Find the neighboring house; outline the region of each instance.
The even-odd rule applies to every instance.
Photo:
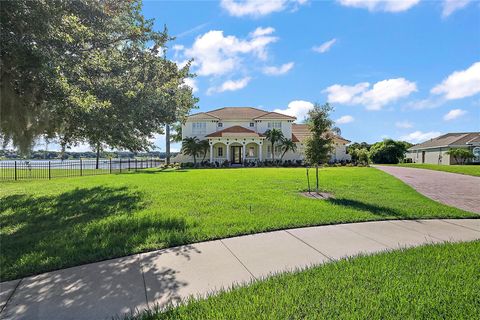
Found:
[[[470,133],[449,133],[419,144],[415,145],[408,149],[406,156],[407,161],[409,158],[414,163],[438,164],[449,165],[456,164],[455,159],[446,153],[451,149],[456,148],[463,148],[471,150],[480,147],[480,132],[472,132]],[[472,161],[480,164],[480,157],[476,157]]]
[[[191,137],[196,137],[200,140],[208,139],[210,147],[206,157],[209,161],[222,163],[227,160],[234,164],[241,164],[245,162],[268,160],[272,159],[271,143],[264,136],[265,132],[274,128],[282,131],[284,137],[291,139],[298,145],[295,153],[290,151],[285,154],[283,160],[304,160],[305,139],[309,136],[309,131],[306,125],[294,123],[295,117],[275,112],[271,112],[249,107],[226,107],[219,109],[190,115],[182,127],[182,138]],[[350,141],[338,136],[334,138],[335,150],[331,157],[333,161],[349,160],[350,156],[346,154],[346,146]],[[182,154],[172,160],[178,162],[192,162],[193,158]],[[274,150],[276,160],[283,155],[279,145]]]

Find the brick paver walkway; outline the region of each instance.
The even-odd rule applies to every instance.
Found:
[[[439,202],[471,212],[480,213],[480,177],[438,171],[425,169],[410,168],[391,166],[373,166],[392,175],[410,185],[419,192],[428,197]]]

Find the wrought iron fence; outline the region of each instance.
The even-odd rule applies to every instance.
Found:
[[[12,160],[0,161],[0,180],[16,180],[39,179],[51,179],[59,177],[65,177],[84,176],[106,174],[128,172],[137,171],[143,169],[157,167],[163,164],[163,159],[155,158],[150,159],[100,159],[97,168],[96,159],[62,160]]]

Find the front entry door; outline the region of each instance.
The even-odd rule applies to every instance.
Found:
[[[234,164],[241,164],[242,162],[242,147],[240,146],[232,146],[232,156],[231,163]]]

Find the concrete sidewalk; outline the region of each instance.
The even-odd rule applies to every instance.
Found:
[[[456,207],[471,212],[480,213],[480,177],[466,175],[446,172],[426,169],[411,168],[395,166],[386,166],[374,165],[373,167],[377,168],[401,180],[415,189],[424,195],[434,200],[450,206]]]
[[[202,295],[236,284],[243,284],[276,273],[320,264],[344,257],[445,241],[468,241],[480,239],[480,219],[445,220],[388,221],[359,223],[292,229],[230,238],[167,249],[60,270],[0,284],[0,304],[3,308],[0,319],[109,319],[113,316],[144,309],[155,304],[164,305],[171,302],[177,302],[191,295]]]

